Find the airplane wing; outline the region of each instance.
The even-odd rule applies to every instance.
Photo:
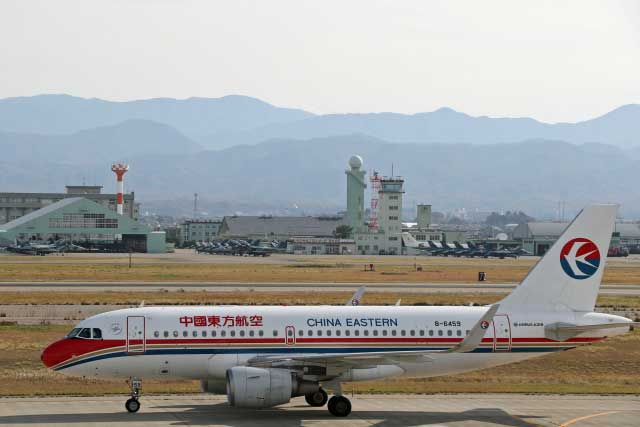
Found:
[[[248,361],[248,366],[263,367],[278,367],[303,366],[307,364],[320,364],[337,368],[343,367],[347,368],[352,367],[361,368],[370,367],[382,364],[395,364],[401,362],[428,362],[432,360],[431,355],[438,353],[461,353],[473,351],[481,342],[491,321],[499,308],[499,304],[493,304],[487,311],[476,323],[465,338],[459,343],[451,348],[443,350],[417,350],[395,351],[336,353],[317,353],[285,355],[270,355],[254,357]]]
[[[361,304],[362,298],[366,291],[366,287],[364,286],[360,286],[362,287],[358,288],[351,298],[347,301],[346,306],[356,306]]]

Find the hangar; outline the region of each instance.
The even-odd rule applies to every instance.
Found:
[[[42,241],[66,239],[79,244],[83,242],[100,243],[113,243],[119,240],[126,249],[136,252],[161,253],[166,251],[165,233],[152,230],[149,226],[141,224],[127,216],[120,215],[104,206],[93,201],[82,197],[66,198],[13,220],[0,226],[0,243],[12,244],[18,241]]]

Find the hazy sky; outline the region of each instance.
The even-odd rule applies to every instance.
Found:
[[[544,121],[574,121],[594,117],[623,104],[640,103],[640,1],[398,1],[311,1],[293,0],[289,1],[87,0],[1,0],[0,5],[0,97],[55,93],[119,100],[159,97],[217,97],[229,94],[251,95],[277,105],[303,108],[317,113],[391,111],[411,113],[447,106],[475,115],[508,116],[531,116]]]

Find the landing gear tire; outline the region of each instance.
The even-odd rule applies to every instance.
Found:
[[[318,391],[305,395],[305,399],[308,404],[313,407],[321,407],[326,404],[328,400],[328,396],[326,392],[321,387]]]
[[[140,404],[138,400],[133,398],[131,398],[126,401],[125,406],[125,407],[129,413],[133,413],[137,412],[140,408]]]
[[[333,396],[328,402],[328,406],[329,412],[333,415],[337,417],[345,417],[349,415],[352,409],[351,402],[346,397],[342,396]]]

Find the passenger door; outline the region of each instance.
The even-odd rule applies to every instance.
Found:
[[[511,350],[511,336],[510,321],[508,315],[495,315],[493,319],[494,335],[494,352],[503,352]]]
[[[145,320],[144,316],[127,316],[127,332],[126,341],[127,353],[137,354],[146,352]]]
[[[285,341],[286,345],[295,345],[296,339],[295,331],[295,327],[293,326],[286,326],[285,329]]]

